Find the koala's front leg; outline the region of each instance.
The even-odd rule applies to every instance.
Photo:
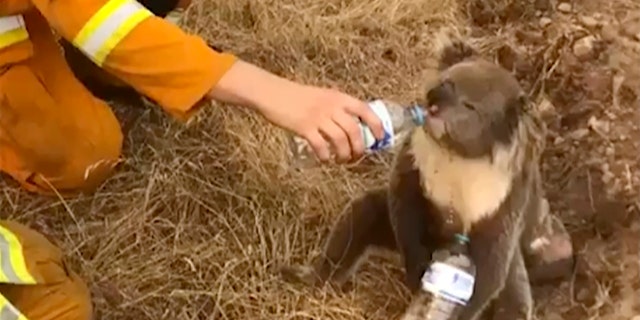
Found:
[[[495,303],[495,308],[492,319],[495,320],[527,320],[532,319],[533,307],[533,301],[529,279],[522,253],[520,248],[516,247],[504,288]]]
[[[473,294],[468,304],[463,311],[459,320],[478,320],[492,300],[500,294],[506,284],[514,255],[519,245],[519,231],[517,227],[517,221],[507,213],[499,212],[487,220],[478,223],[471,234],[469,246],[469,252],[476,265],[476,277]]]
[[[421,287],[421,279],[428,266],[431,261],[432,250],[422,244],[421,240],[424,234],[423,226],[424,222],[420,217],[421,212],[418,207],[404,201],[398,201],[394,207],[390,208],[390,214],[396,217],[396,241],[398,245],[398,249],[403,258],[405,270],[405,278],[406,284],[412,293],[416,293]]]
[[[424,240],[429,238],[427,227],[429,223],[429,205],[423,194],[418,171],[414,169],[412,156],[406,150],[399,152],[403,155],[396,159],[395,167],[390,182],[388,203],[389,207],[389,216],[395,237],[398,249],[403,259],[405,268],[405,281],[410,290],[415,293],[421,286],[421,277],[431,261],[432,247],[425,246]],[[406,144],[402,147],[407,148]]]

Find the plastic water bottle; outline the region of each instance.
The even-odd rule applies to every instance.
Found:
[[[476,267],[468,253],[468,237],[456,233],[454,243],[448,248],[436,251],[433,256],[434,261],[423,275],[422,282],[422,290],[413,301],[403,319],[440,320],[457,320],[473,293],[476,273]]]
[[[177,8],[172,11],[168,13],[166,17],[164,19],[169,22],[175,25],[180,25],[181,22],[185,12],[185,8]]]
[[[365,153],[370,153],[388,149],[393,147],[399,135],[423,124],[426,113],[422,106],[414,105],[406,107],[387,100],[377,99],[367,103],[373,112],[378,116],[382,123],[384,131],[384,139],[377,140],[368,126],[364,123],[360,122],[361,131],[363,136],[365,148]],[[317,164],[317,159],[313,150],[306,140],[300,137],[293,135],[291,138],[291,151],[296,166],[301,167],[307,167]]]

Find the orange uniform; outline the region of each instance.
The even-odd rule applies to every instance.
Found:
[[[75,272],[69,270],[65,264],[63,256],[59,248],[55,246],[39,233],[18,223],[0,220],[0,320],[91,320],[93,310],[90,293],[86,285]]]
[[[196,106],[237,59],[234,55],[214,51],[199,37],[186,34],[176,26],[153,14],[134,0],[1,0],[0,5],[0,170],[14,178],[28,191],[51,194],[54,190],[63,195],[93,189],[110,176],[121,155],[122,135],[119,124],[107,104],[93,96],[73,75],[63,56],[51,30],[70,42],[101,68],[155,102],[171,115],[180,120],[185,120],[192,114]]]

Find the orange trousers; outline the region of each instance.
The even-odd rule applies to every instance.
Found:
[[[120,125],[107,104],[93,96],[75,77],[67,64],[52,32],[52,28],[61,36],[70,41],[91,17],[108,0],[12,0],[0,5],[0,16],[19,13],[23,14],[30,38],[29,43],[20,43],[0,50],[0,171],[9,175],[29,191],[45,194],[59,193],[64,196],[84,191],[92,191],[107,179],[121,159],[122,135]],[[205,96],[237,59],[234,55],[214,51],[199,37],[186,34],[176,26],[155,15],[146,19],[131,31],[107,57],[101,69],[152,100],[178,120],[188,119]]]
[[[92,318],[93,309],[90,292],[85,282],[80,279],[78,275],[66,266],[60,249],[47,240],[43,235],[21,224],[10,221],[0,220],[0,225],[12,231],[18,238],[23,248],[28,270],[36,277],[38,284],[30,285],[0,284],[0,293],[7,299],[30,320],[88,320]]]

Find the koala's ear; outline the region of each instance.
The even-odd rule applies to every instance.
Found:
[[[452,41],[443,47],[441,51],[440,56],[439,70],[443,71],[457,64],[474,58],[478,56],[478,52],[472,47],[467,43],[461,40],[456,39]]]
[[[519,113],[526,112],[530,111],[531,107],[530,104],[530,100],[528,96],[528,95],[523,92],[520,92],[515,99],[512,100],[509,104],[508,108],[519,114]]]
[[[522,110],[525,112],[531,112],[533,109],[532,100],[531,102],[530,96],[524,93],[521,93],[521,94],[518,99]]]

